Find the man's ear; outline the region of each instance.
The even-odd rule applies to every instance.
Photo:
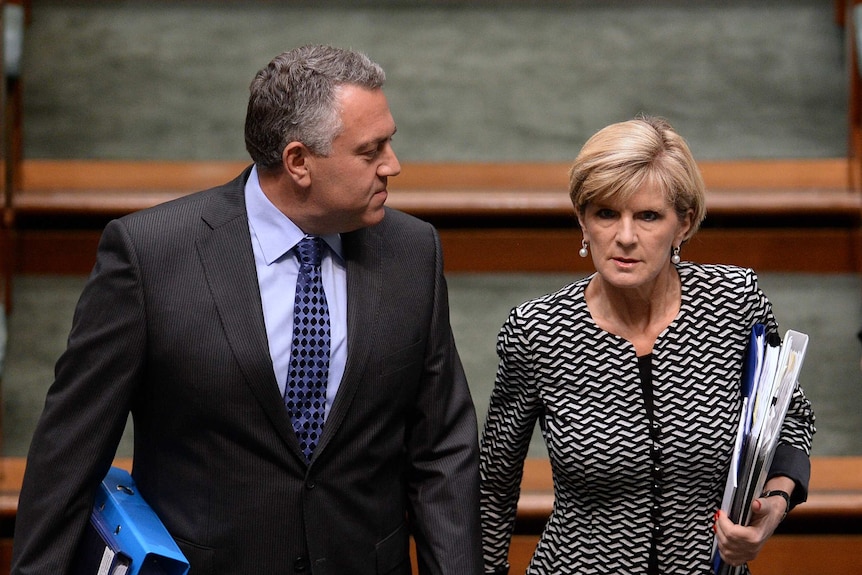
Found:
[[[306,146],[299,142],[294,141],[287,144],[282,154],[282,162],[286,173],[298,186],[307,187],[311,184],[311,179],[308,162],[310,158],[310,152]]]

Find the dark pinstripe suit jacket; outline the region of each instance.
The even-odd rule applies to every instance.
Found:
[[[478,511],[477,432],[474,410],[451,332],[439,240],[431,225],[390,209],[380,224],[343,235],[348,285],[348,358],[344,377],[312,462],[306,466],[278,391],[268,348],[243,196],[248,169],[234,182],[113,221],[104,230],[96,265],[78,304],[66,352],[58,361],[55,379],[31,447],[15,533],[14,574],[63,574],[88,515],[95,487],[110,465],[130,411],[134,421],[134,477],[143,496],[154,507],[190,561],[192,575],[313,573],[317,575],[408,574],[408,534],[413,532],[424,572],[462,575],[481,572]]]

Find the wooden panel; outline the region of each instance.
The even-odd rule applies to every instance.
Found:
[[[736,188],[771,188],[778,189],[801,188],[847,188],[847,161],[844,157],[833,159],[795,159],[712,162],[706,161],[698,163],[708,189],[717,188],[729,189]]]
[[[859,227],[862,216],[862,194],[847,191],[848,164],[846,159],[704,162],[701,167],[712,190],[708,195],[709,216],[704,227],[683,251],[683,256],[694,261],[730,263],[767,271],[846,272],[862,270]],[[392,180],[389,204],[431,221],[442,231],[448,271],[591,272],[591,262],[576,257],[579,236],[566,193],[566,165],[557,163],[496,164],[488,163],[452,164],[406,163],[403,174]],[[109,217],[118,216],[231,179],[245,166],[245,162],[123,162],[31,160],[25,163],[24,188],[15,198],[18,243],[9,262],[15,273],[88,273],[93,262],[97,234]]]
[[[726,263],[749,267],[761,272],[777,272],[842,273],[862,271],[862,238],[858,229],[703,229],[682,250],[682,258],[703,263]],[[527,272],[589,272],[593,270],[591,260],[579,258],[577,252],[580,242],[580,234],[577,230],[543,229],[490,229],[486,230],[440,230],[447,271],[491,272],[496,271]]]
[[[513,189],[490,188],[474,189],[439,189],[431,188],[399,189],[394,186],[386,205],[422,217],[450,216],[465,221],[507,217],[514,219],[540,216],[575,221],[575,211],[565,191],[527,188]],[[829,218],[842,218],[856,224],[862,215],[862,195],[842,189],[812,188],[797,188],[779,189],[746,187],[748,188],[718,188],[707,192],[708,225],[715,218],[727,219],[731,217],[766,216],[773,218],[784,216],[797,216],[808,225]],[[32,192],[30,202],[40,201],[46,207],[50,207],[48,195]],[[94,198],[91,204],[96,204],[98,199]]]
[[[848,173],[849,187],[858,191],[862,191],[862,169],[860,165],[862,161],[862,107],[860,107],[860,100],[862,79],[859,72],[859,58],[860,48],[857,44],[857,32],[852,12],[858,1],[845,0],[840,2],[844,16],[845,29],[844,33],[846,66],[847,73],[848,121]]]
[[[8,575],[11,570],[12,547],[13,541],[10,539],[0,539],[0,575]]]
[[[813,458],[812,473],[809,486],[812,491],[857,491],[862,490],[862,457],[840,456],[818,456]]]
[[[193,191],[221,184],[234,179],[250,162],[214,162],[127,161],[61,160],[40,160],[33,159],[22,162],[22,194],[31,190],[50,189],[73,190],[180,190]]]
[[[862,537],[848,536],[775,536],[766,545],[757,559],[750,564],[752,571],[758,575],[845,575],[862,572]],[[509,557],[512,574],[525,573],[538,541],[538,536],[515,535],[512,540]],[[12,539],[0,539],[0,575],[9,575],[11,563]],[[414,548],[411,542],[411,555],[414,574],[418,573]]]
[[[177,190],[194,191],[226,182],[236,177],[249,161],[204,161],[192,162],[146,161],[52,160],[25,159],[22,166],[22,191],[47,189],[88,190]],[[568,189],[568,163],[429,163],[416,162],[402,164],[402,173],[391,180],[393,190],[408,189],[552,189],[564,192]],[[753,188],[781,189],[796,188],[848,189],[848,162],[846,158],[820,159],[743,160],[739,161],[703,161],[698,163],[708,188],[726,189]]]
[[[525,573],[538,542],[538,536],[526,535],[516,535],[512,537],[509,554],[510,574],[516,575]]]
[[[862,535],[827,535],[807,534],[783,535],[779,534],[770,539],[755,562],[751,564],[753,572],[759,575],[844,575],[851,573],[862,573]],[[817,457],[812,460],[813,468],[811,490],[819,496],[824,493],[859,490],[861,478],[859,471],[862,466],[862,457]],[[25,467],[24,458],[0,458],[0,500],[3,518],[13,518],[17,507],[17,497]],[[525,471],[522,483],[522,502],[525,495],[547,495],[553,488],[548,459],[530,458],[525,463]],[[526,570],[538,540],[538,531],[530,534],[517,534],[512,539],[509,558],[513,574],[522,573]],[[6,533],[6,538],[0,539],[0,575],[8,574],[11,557],[11,540]],[[131,459],[117,459],[114,464],[126,469],[131,469]],[[411,553],[416,574],[415,548],[411,543]],[[802,506],[792,513],[799,514],[806,506]],[[550,508],[546,503],[545,517]],[[519,515],[524,511],[519,504]]]
[[[812,522],[815,529],[828,528],[842,518],[844,522],[856,526],[850,534],[822,534],[814,533],[776,534],[767,543],[756,560],[751,563],[752,572],[758,575],[846,575],[852,573],[862,573],[862,478],[862,457],[814,457],[812,461],[812,471],[809,502],[795,509],[785,523],[797,523],[797,529],[806,529],[805,524]],[[523,520],[532,527],[540,526],[549,514],[553,500],[553,483],[548,459],[530,458],[525,463],[518,511],[519,523]],[[538,530],[534,533],[520,533],[513,537],[509,558],[513,573],[522,573],[528,564],[538,539]],[[832,517],[824,522],[819,519]]]
[[[13,265],[16,274],[49,274],[88,275],[94,266],[100,231],[90,230],[19,230],[17,234],[17,239],[13,256]]]
[[[22,457],[0,457],[0,518],[14,517],[17,511],[18,496],[22,483],[26,466],[26,459]],[[112,465],[131,471],[132,458],[117,458]]]
[[[808,229],[801,228],[782,229],[703,229],[682,249],[683,258],[703,263],[728,263],[752,268],[758,271],[826,273],[862,272],[862,237],[858,228]]]
[[[769,540],[755,561],[750,563],[751,571],[757,575],[846,575],[862,573],[862,536],[852,535],[827,535],[819,536],[805,535],[776,535]]]
[[[476,224],[506,217],[516,222],[521,218],[532,217],[554,218],[575,223],[575,213],[567,195],[563,190],[490,188],[474,189],[398,188],[393,185],[386,205],[423,218],[455,217],[463,224]],[[822,222],[827,218],[855,223],[862,219],[862,195],[842,189],[786,189],[724,188],[710,191],[707,196],[708,223],[717,218],[724,219],[757,216],[773,218],[795,216],[808,225]],[[15,197],[15,213],[29,217],[59,215],[74,222],[76,216],[120,216],[192,193],[184,190],[62,189],[33,189]]]
[[[862,237],[859,229],[731,229],[717,230],[703,229],[682,251],[683,258],[705,263],[728,263],[750,267],[761,272],[850,273],[862,271]],[[593,270],[591,260],[578,257],[577,251],[581,237],[576,229],[444,229],[440,231],[447,272],[523,272],[554,273],[559,272],[588,273]],[[17,274],[62,274],[87,275],[93,268],[100,230],[33,230],[23,229],[18,231],[12,265]]]
[[[750,563],[751,571],[757,575],[846,575],[862,573],[862,536],[820,536],[776,535],[770,539],[761,551],[757,559]],[[529,563],[538,541],[538,536],[526,535],[515,535],[512,540],[509,557],[512,574],[524,573]]]
[[[849,524],[853,533],[862,535],[862,456],[812,457],[812,470],[808,501],[794,509],[782,527],[792,531],[827,532],[846,531]],[[553,482],[549,459],[531,458],[525,461],[517,516],[533,526],[546,520],[551,511],[553,500]]]
[[[112,162],[32,160],[27,165],[25,187],[14,195],[14,213],[25,218],[24,228],[36,218],[58,216],[75,225],[84,216],[118,216],[158,204],[231,179],[245,166],[241,163],[219,162]],[[512,220],[509,225],[518,225],[521,218],[555,218],[556,223],[574,221],[573,210],[566,192],[565,166],[558,164],[472,164],[414,164],[405,166],[404,175],[391,179],[388,205],[427,219],[454,218],[460,227],[501,226],[500,217]],[[704,171],[713,182],[707,195],[708,221],[758,217],[782,218],[795,217],[809,225],[858,225],[862,215],[862,194],[847,189],[847,161],[843,160],[705,163]]]

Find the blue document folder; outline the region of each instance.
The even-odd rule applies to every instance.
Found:
[[[97,492],[90,522],[79,550],[74,575],[187,575],[190,565],[171,536],[151,507],[142,499],[130,474],[122,469],[113,466],[101,483]]]
[[[102,519],[91,515],[91,520],[88,524],[78,549],[76,559],[73,564],[70,575],[127,575],[131,562],[131,558],[120,550],[119,542]]]
[[[747,526],[750,520],[751,504],[761,493],[777,446],[782,425],[798,382],[798,378],[808,345],[808,335],[794,330],[787,330],[783,341],[774,333],[766,333],[765,326],[758,324],[753,327],[746,354],[741,385],[742,405],[736,443],[730,464],[721,507],[733,522]],[[725,564],[718,553],[716,543],[713,547],[713,571],[718,575],[737,575],[742,572],[742,567],[735,567]]]

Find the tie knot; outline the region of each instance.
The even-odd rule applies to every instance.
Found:
[[[320,266],[322,255],[321,242],[321,238],[317,237],[306,236],[297,244],[296,248],[301,266],[305,267],[309,266],[314,267]]]

